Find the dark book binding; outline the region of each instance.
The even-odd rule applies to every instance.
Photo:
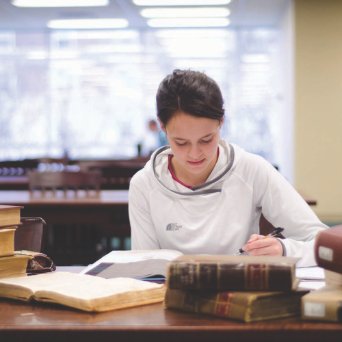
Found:
[[[304,319],[325,321],[336,322],[342,322],[342,288],[338,286],[327,285],[317,290],[313,291],[302,297],[302,318]]]
[[[273,262],[269,257],[262,258],[248,257],[226,257],[220,260],[218,255],[217,260],[185,260],[187,256],[183,256],[169,263],[167,273],[167,286],[172,289],[214,290],[221,290],[236,291],[247,290],[251,291],[255,290],[274,291],[289,291],[295,288],[298,282],[295,278],[295,266],[296,260],[284,258]]]
[[[316,238],[314,250],[317,265],[328,270],[342,274],[342,224],[319,232]]]
[[[250,322],[299,315],[301,311],[301,297],[309,291],[279,292],[228,292],[206,291],[196,291],[176,289],[171,289],[167,288],[165,296],[164,307],[169,308],[198,313],[207,314],[218,316],[225,318],[240,320],[246,322]]]

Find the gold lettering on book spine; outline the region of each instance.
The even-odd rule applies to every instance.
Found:
[[[218,294],[216,302],[214,314],[220,316],[230,317],[230,312],[234,297],[235,293],[233,292],[223,292]]]
[[[248,290],[267,290],[268,288],[268,265],[266,264],[247,264],[245,267],[245,289]]]
[[[200,262],[196,263],[196,280],[197,284],[196,285],[197,289],[200,289],[201,285],[199,279],[200,281],[200,263],[198,263]]]

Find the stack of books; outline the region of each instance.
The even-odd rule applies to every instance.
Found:
[[[26,270],[29,258],[28,256],[14,255],[14,244],[15,232],[17,228],[20,224],[20,210],[22,207],[6,205],[0,205],[0,278],[5,278],[22,276],[26,276]]]
[[[298,258],[285,257],[220,256],[198,255],[183,255],[170,262],[167,269],[166,286],[167,286],[164,303],[165,307],[235,319],[250,322],[300,315],[301,311],[301,299],[309,290],[297,289],[299,281],[295,276],[295,269]]]
[[[325,286],[304,296],[302,299],[302,318],[304,319],[330,321],[333,322],[342,322],[342,236],[342,225],[340,225],[335,227],[322,231],[317,235],[314,249],[317,265],[324,268],[325,278]]]

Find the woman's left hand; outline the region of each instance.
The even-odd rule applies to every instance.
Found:
[[[282,256],[283,254],[283,247],[281,243],[275,238],[271,237],[266,237],[262,235],[252,234],[249,241],[247,242],[248,243],[241,248],[250,255],[255,256],[267,255],[272,256]]]

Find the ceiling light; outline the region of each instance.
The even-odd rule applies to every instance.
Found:
[[[133,3],[138,6],[193,6],[208,5],[212,6],[217,5],[224,5],[229,4],[231,0],[133,0]]]
[[[141,15],[146,18],[180,18],[184,17],[188,18],[197,17],[227,17],[230,13],[229,9],[221,7],[203,7],[199,8],[154,8],[144,9],[141,11]]]
[[[148,19],[147,24],[151,27],[219,27],[228,26],[230,22],[227,18],[184,18],[180,19],[176,18],[170,19]]]
[[[125,19],[69,19],[67,20],[52,20],[48,22],[47,27],[54,29],[98,29],[119,28],[124,28],[128,26],[128,21]]]
[[[106,39],[110,40],[115,39],[125,39],[130,40],[139,38],[139,32],[135,30],[120,30],[118,31],[78,31],[76,37],[75,35],[75,39],[81,40],[82,39],[91,40],[102,39]]]
[[[180,38],[184,37],[191,38],[201,38],[206,37],[215,38],[219,38],[232,39],[228,30],[222,29],[211,30],[205,29],[181,29],[177,30],[171,29],[166,29],[162,30],[158,30],[155,34],[157,37],[162,38]]]
[[[106,6],[109,4],[109,0],[12,0],[12,5],[19,7],[87,7],[102,6]]]

